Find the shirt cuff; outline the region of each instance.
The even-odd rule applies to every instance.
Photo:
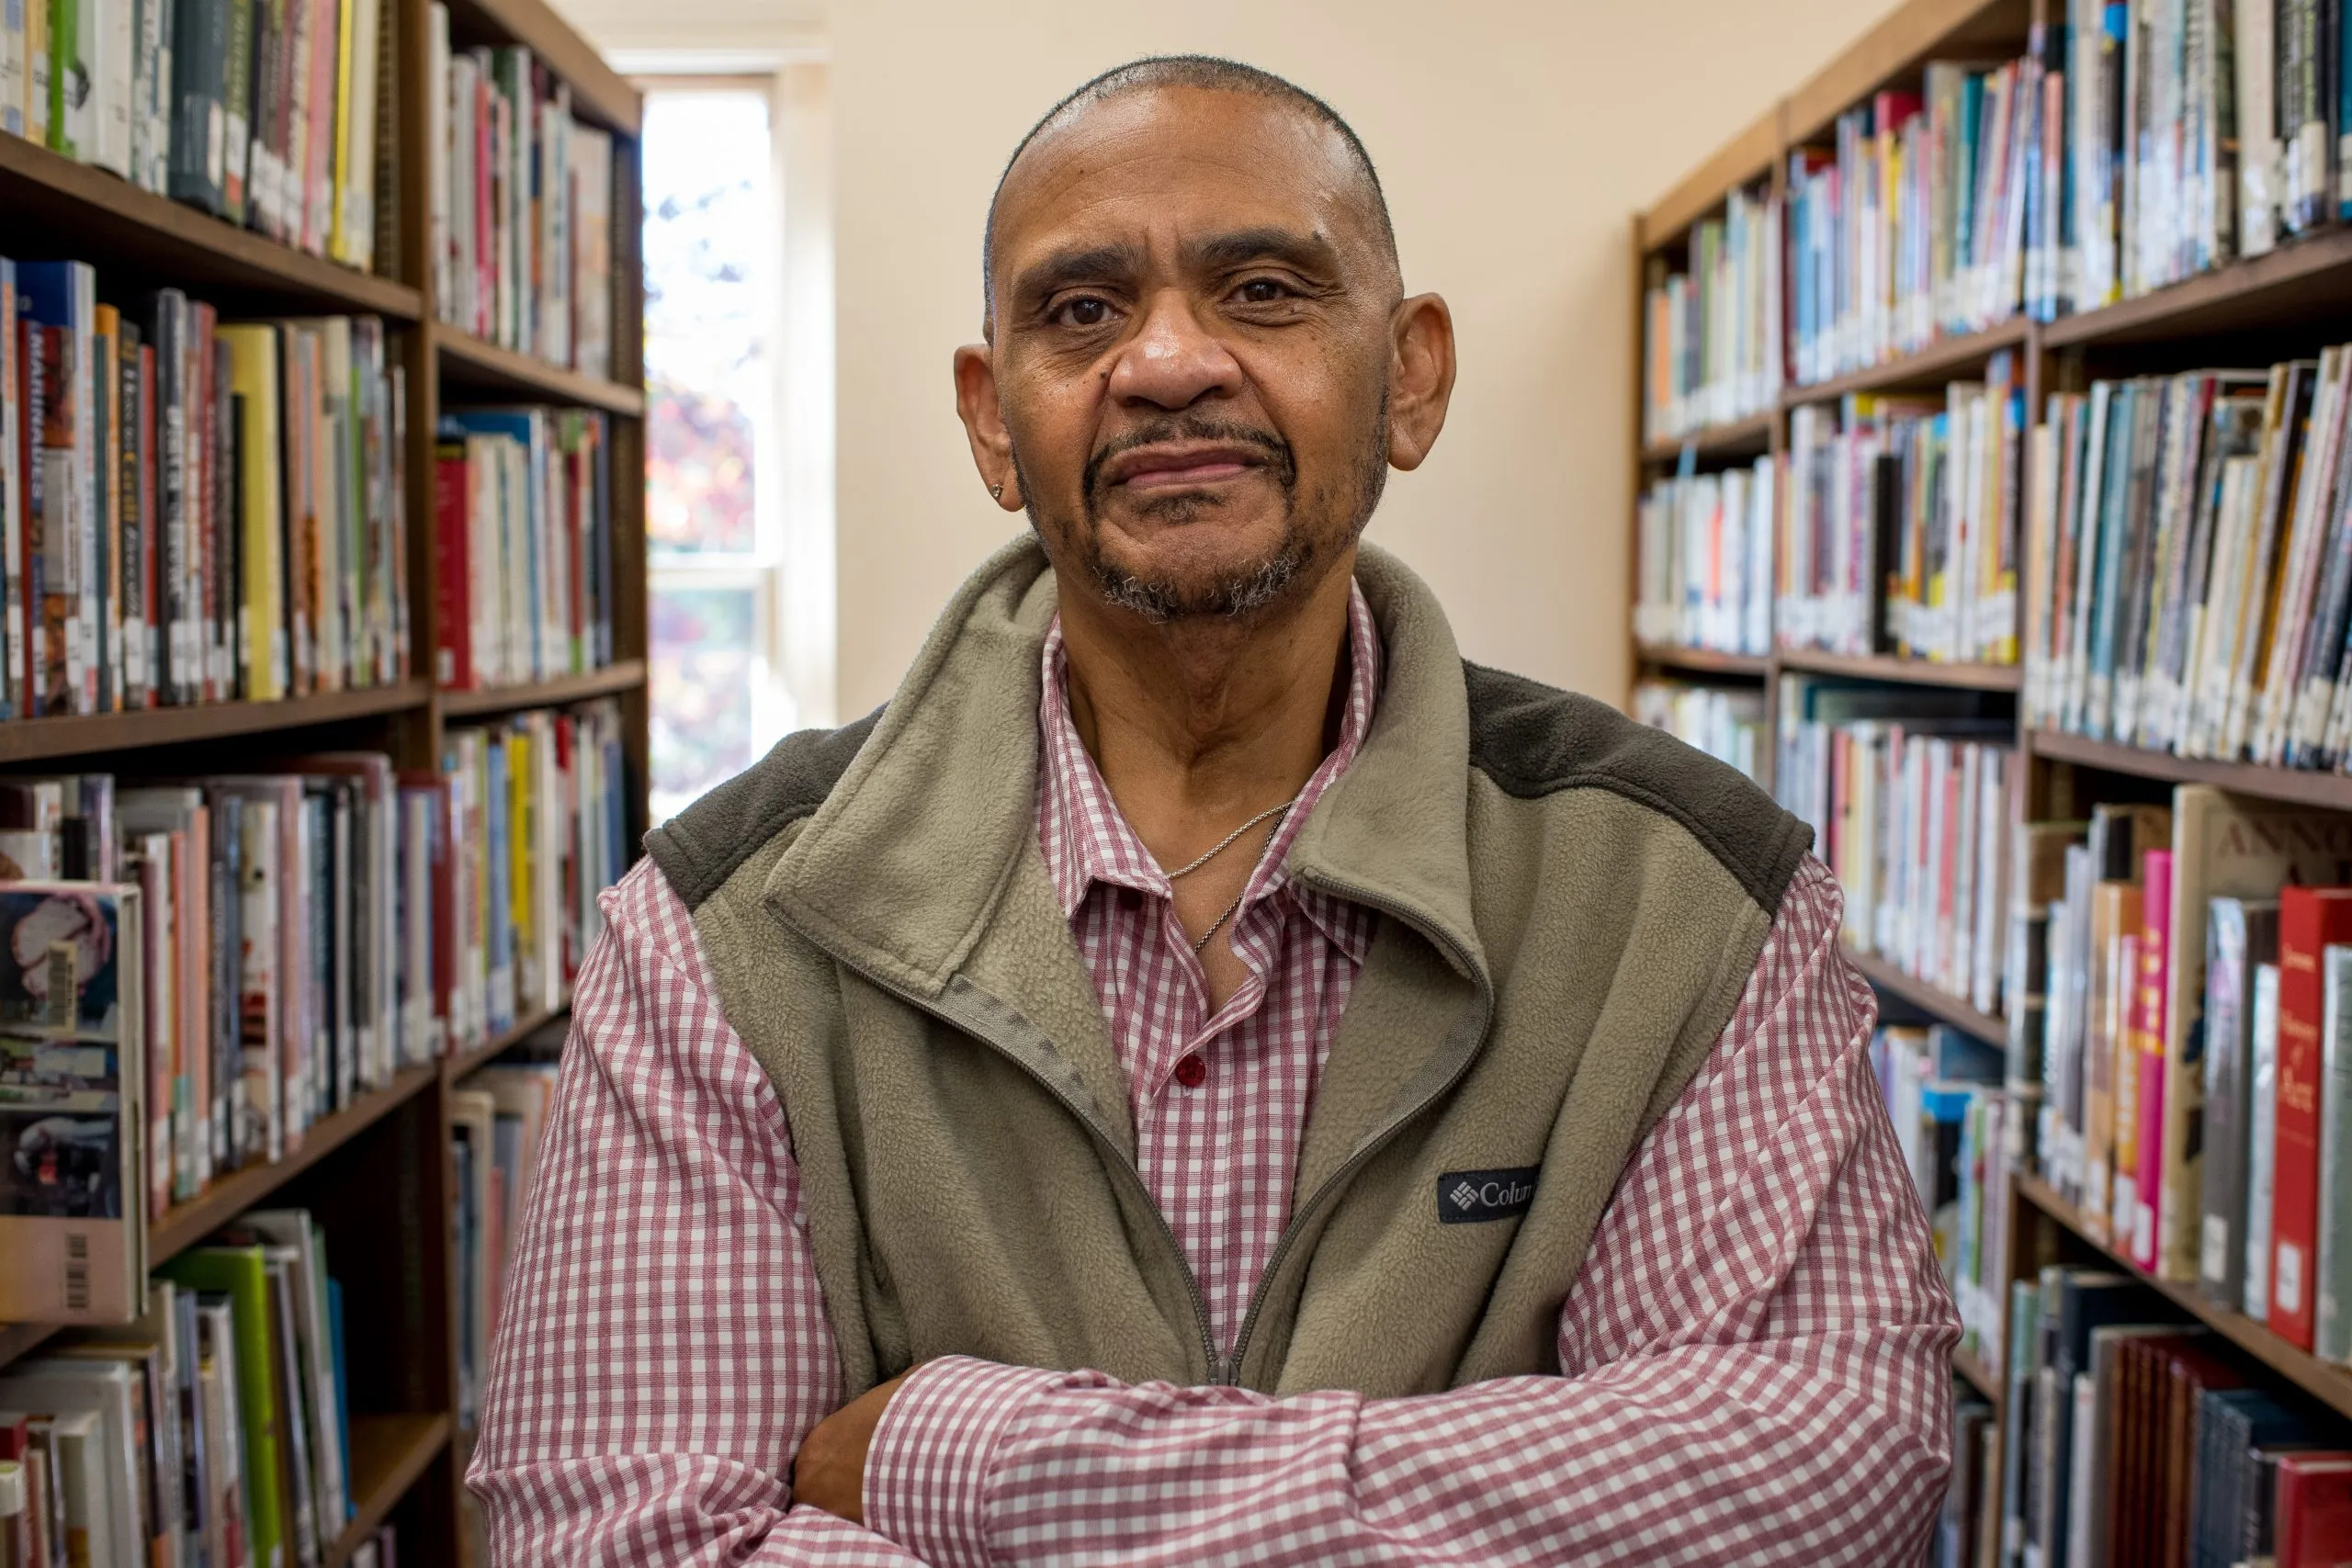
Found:
[[[979,1568],[989,1561],[984,1542],[985,1483],[999,1442],[1030,1399],[1067,1381],[1063,1372],[1006,1366],[966,1357],[946,1357],[922,1364],[891,1397],[871,1439],[863,1483],[863,1503],[867,1527],[934,1568]]]

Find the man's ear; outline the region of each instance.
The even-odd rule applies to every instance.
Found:
[[[1443,426],[1456,372],[1454,335],[1449,309],[1441,297],[1431,292],[1404,299],[1392,314],[1392,356],[1390,377],[1388,460],[1394,468],[1406,472],[1417,468],[1429,454]]]
[[[975,463],[994,501],[1007,512],[1019,512],[1023,505],[1011,437],[1002,417],[989,344],[981,344],[960,346],[954,355],[954,376],[958,413],[966,428]]]

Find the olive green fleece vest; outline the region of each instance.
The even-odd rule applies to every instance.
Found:
[[[1302,1145],[1292,1213],[1230,1358],[1218,1355],[1187,1262],[1137,1175],[1127,1087],[1091,985],[1049,882],[1035,834],[1041,643],[1055,604],[1051,570],[1026,536],[1000,552],[958,592],[887,709],[843,730],[802,734],[649,837],[649,851],[693,913],[725,1015],[777,1089],[792,1139],[823,1298],[852,1395],[923,1359],[949,1353],[1144,1381],[1404,1395],[1515,1373],[1556,1371],[1555,1325],[1600,1218],[1636,1145],[1679,1097],[1731,1016],[1809,835],[1737,773],[1598,703],[1464,663],[1432,594],[1392,557],[1365,547],[1357,572],[1385,641],[1385,683],[1366,743],[1296,836],[1289,863],[1297,878],[1378,910],[1377,931],[1317,1084]]]

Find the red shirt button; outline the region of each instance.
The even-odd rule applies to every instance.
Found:
[[[1178,1083],[1187,1089],[1198,1088],[1205,1079],[1207,1073],[1206,1066],[1198,1054],[1183,1057],[1175,1066],[1172,1075]]]

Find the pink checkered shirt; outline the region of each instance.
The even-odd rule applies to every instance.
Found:
[[[1734,1016],[1702,1070],[1629,1164],[1559,1319],[1560,1377],[1513,1377],[1410,1400],[1149,1385],[948,1357],[922,1366],[891,1401],[869,1453],[864,1528],[791,1503],[786,1475],[801,1439],[842,1397],[781,1105],[720,1011],[688,911],[649,861],[604,897],[607,928],[577,983],[572,1042],[506,1299],[471,1483],[483,1499],[498,1562],[886,1565],[1066,1562],[1139,1563],[1894,1563],[1920,1553],[1949,1468],[1949,1352],[1959,1330],[1866,1057],[1875,1004],[1836,950],[1841,900],[1827,870],[1809,858],[1791,886]],[[1350,611],[1353,668],[1340,739],[1260,860],[1232,937],[1251,977],[1213,1018],[1158,867],[1125,822],[1069,723],[1057,638],[1047,645],[1039,840],[1129,1074],[1141,1168],[1202,1281],[1216,1330],[1227,1344],[1283,1221],[1314,1082],[1372,931],[1371,913],[1284,883],[1287,841],[1366,731],[1377,692],[1378,643],[1359,595]]]

